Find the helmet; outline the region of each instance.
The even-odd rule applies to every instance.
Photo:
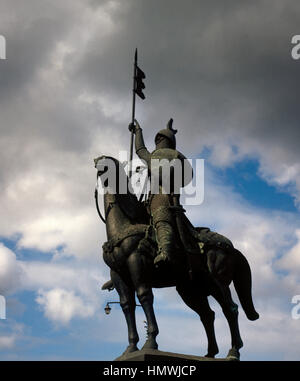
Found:
[[[175,135],[177,132],[177,130],[174,130],[172,127],[173,121],[172,117],[167,124],[167,125],[166,129],[163,129],[158,132],[155,137],[155,141],[159,135],[161,135],[167,138],[170,142],[172,146],[171,148],[175,149],[176,147],[176,140]]]

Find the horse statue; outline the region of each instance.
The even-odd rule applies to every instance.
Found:
[[[254,307],[251,292],[251,272],[248,262],[241,252],[234,248],[229,239],[206,228],[194,228],[186,217],[186,225],[189,232],[189,240],[194,240],[198,245],[198,251],[193,253],[188,252],[184,246],[180,247],[181,253],[177,263],[156,267],[153,262],[157,249],[154,230],[150,223],[150,219],[145,207],[131,192],[121,193],[117,184],[115,192],[106,191],[104,195],[104,205],[107,241],[103,246],[103,258],[105,262],[111,269],[111,280],[101,288],[105,289],[115,287],[120,297],[120,303],[127,323],[129,344],[122,356],[138,350],[137,344],[139,340],[135,318],[136,294],[145,314],[147,323],[147,338],[142,349],[158,349],[156,338],[159,332],[153,305],[153,295],[152,288],[175,287],[185,304],[198,314],[206,331],[208,345],[206,357],[214,358],[219,351],[215,335],[214,325],[215,313],[210,307],[208,301],[208,296],[212,295],[220,305],[228,323],[231,335],[231,346],[226,359],[237,360],[241,357],[239,351],[243,344],[239,331],[238,318],[238,306],[233,302],[230,291],[229,286],[232,281],[245,314],[249,320],[257,320],[259,316]],[[104,175],[107,170],[105,166],[100,170],[97,164],[108,159],[113,161],[118,172],[129,181],[122,164],[115,158],[108,156],[101,156],[95,160],[95,165],[98,169],[97,177],[101,179],[102,187],[108,185]]]

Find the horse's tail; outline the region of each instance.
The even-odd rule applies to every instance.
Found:
[[[255,320],[259,318],[259,314],[256,311],[253,304],[252,294],[251,290],[252,286],[251,270],[249,264],[247,260],[241,252],[234,248],[237,261],[237,265],[234,272],[233,277],[233,283],[243,309],[246,315],[249,320]]]

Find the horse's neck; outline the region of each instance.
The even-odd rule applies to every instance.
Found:
[[[107,193],[104,197],[104,205],[106,217],[106,227],[107,237],[109,241],[112,237],[120,232],[120,228],[124,228],[124,226],[128,225],[130,222],[127,216],[123,212],[119,205],[118,200],[115,194],[111,194]]]

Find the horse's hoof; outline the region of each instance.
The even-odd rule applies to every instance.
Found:
[[[238,350],[234,348],[231,348],[229,351],[227,356],[226,359],[230,361],[239,361],[240,359],[240,354]]]
[[[147,349],[152,349],[156,350],[158,349],[158,345],[155,339],[151,338],[147,339],[143,347],[142,346],[142,350]]]
[[[137,346],[134,344],[130,344],[123,353],[122,356],[126,356],[128,354],[139,350]]]
[[[207,353],[204,357],[209,358],[215,358],[215,354],[211,354]]]
[[[259,319],[259,314],[255,311],[252,312],[247,314],[247,318],[252,321]]]
[[[138,347],[136,345],[132,344],[130,344],[122,354],[122,355],[116,358],[115,361],[125,361],[127,360],[127,356],[131,353],[138,351],[139,351]]]
[[[107,282],[103,284],[101,289],[104,290],[112,291],[115,288],[113,283],[112,280],[111,280],[107,281]]]
[[[213,345],[209,346],[207,354],[203,357],[211,358],[215,358],[215,356],[219,353],[219,349],[218,349],[217,345]]]

